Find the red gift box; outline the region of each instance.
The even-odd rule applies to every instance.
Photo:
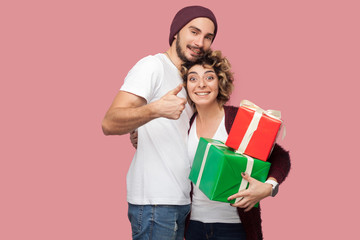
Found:
[[[280,111],[270,110],[264,110],[247,100],[243,100],[241,103],[233,124],[225,144],[241,153],[261,160],[266,161],[271,152],[282,123]]]

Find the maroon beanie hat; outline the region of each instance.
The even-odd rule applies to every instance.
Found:
[[[217,32],[217,22],[215,16],[211,10],[207,8],[200,6],[188,6],[178,11],[173,20],[170,28],[169,43],[170,47],[174,39],[174,37],[187,23],[196,18],[203,17],[209,18],[214,24],[215,27],[214,32],[214,36],[213,41],[215,37]]]

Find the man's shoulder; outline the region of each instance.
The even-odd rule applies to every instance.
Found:
[[[140,59],[131,69],[128,74],[128,78],[130,76],[135,76],[139,75],[151,77],[149,76],[159,76],[163,75],[163,70],[164,68],[162,63],[157,55],[149,55]],[[155,74],[155,75],[152,74],[156,73]]]
[[[144,57],[138,61],[136,65],[146,66],[155,67],[162,67],[162,63],[160,54],[157,54],[153,55],[149,55]]]

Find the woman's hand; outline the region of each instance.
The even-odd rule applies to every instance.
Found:
[[[251,177],[246,173],[242,173],[242,177],[249,182],[249,186],[248,189],[243,190],[229,197],[228,200],[236,199],[237,198],[242,198],[237,203],[231,204],[232,206],[241,208],[245,208],[244,212],[246,212],[252,209],[256,203],[265,198],[271,195],[272,188],[272,184],[263,183]]]

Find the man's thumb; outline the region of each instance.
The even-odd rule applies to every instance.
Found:
[[[169,95],[176,95],[182,90],[183,84],[179,84],[176,88],[173,89],[168,92]]]

